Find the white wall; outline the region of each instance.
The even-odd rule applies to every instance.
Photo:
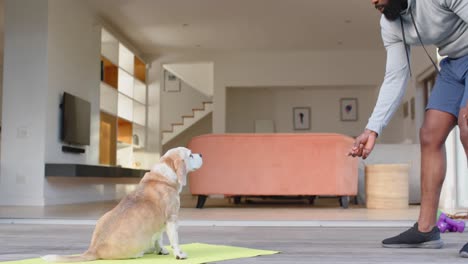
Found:
[[[181,79],[189,85],[203,94],[209,97],[213,95],[213,72],[214,66],[212,62],[195,62],[191,63],[187,63],[165,64],[164,68],[168,70]]]
[[[374,97],[374,86],[354,87],[331,87],[288,87],[258,88],[228,88],[227,92],[226,115],[226,131],[230,133],[250,133],[254,132],[254,121],[257,119],[269,119],[274,120],[276,132],[283,133],[306,132],[325,132],[345,134],[351,136],[355,136],[361,133],[363,128],[367,123],[367,118],[372,110],[373,106],[372,101]],[[310,107],[311,111],[311,129],[307,131],[296,131],[293,129],[292,112],[294,107]],[[347,98],[353,97],[358,99],[358,121],[340,121],[340,98]]]
[[[182,123],[182,115],[192,115],[193,113],[192,109],[197,108],[203,107],[203,102],[212,100],[207,96],[190,86],[185,82],[181,81],[181,92],[169,92],[163,91],[161,97],[161,114],[162,126],[163,130],[171,130],[171,123]]]
[[[215,104],[214,121],[214,132],[221,132],[225,131],[225,87],[281,86],[285,87],[312,86],[339,86],[343,85],[352,86],[362,86],[375,85],[378,81],[378,76],[383,76],[383,67],[378,67],[383,58],[383,52],[359,52],[342,51],[326,52],[298,52],[276,53],[249,53],[227,56],[215,62],[215,91],[214,100]],[[356,67],[357,63],[361,67]]]
[[[1,128],[2,122],[1,118],[2,114],[2,107],[3,99],[2,101],[3,95],[3,65],[2,63],[0,66],[0,138],[1,136]],[[3,64],[3,55],[0,55],[1,64],[2,62]],[[3,51],[0,51],[0,54],[3,54]]]
[[[146,143],[148,152],[152,153],[150,156],[157,160],[158,160],[161,155],[160,152],[162,147],[161,144],[162,137],[161,134],[162,127],[161,123],[161,108],[162,84],[163,78],[162,73],[163,69],[161,63],[157,61],[153,61],[149,66],[147,78],[147,83],[148,87],[147,92],[147,101],[148,105],[147,120],[147,138]],[[146,159],[151,161],[151,158]]]
[[[384,73],[385,51],[301,51],[299,52],[240,52],[225,54],[192,54],[168,56],[158,59],[164,63],[186,62],[203,60],[214,62],[214,105],[213,130],[216,134],[225,132],[226,118],[225,105],[226,87],[267,87],[271,86],[290,87],[317,86],[377,86],[382,78]]]
[[[158,58],[157,62],[161,64],[204,61],[214,61],[214,96],[213,133],[224,133],[227,127],[226,98],[226,87],[347,87],[351,86],[358,87],[374,87],[374,94],[361,102],[368,100],[367,104],[374,106],[377,95],[384,77],[386,56],[385,50],[325,51],[277,52],[240,52],[224,54],[217,53],[175,54],[168,55]],[[411,97],[416,95],[416,105],[417,111],[416,120],[403,119],[401,109],[397,112],[379,139],[379,143],[400,143],[406,139],[416,143],[418,139],[418,132],[424,110],[417,88],[416,76],[429,67],[430,62],[421,48],[417,47],[412,49],[412,60],[413,78],[410,82],[405,99],[409,101]],[[360,115],[360,121],[370,118],[370,113]],[[434,53],[434,47],[429,47],[430,52]]]
[[[100,28],[96,23],[93,13],[78,1],[70,0],[49,0],[48,31],[48,53],[49,83],[47,107],[46,163],[63,163],[98,164],[99,156],[99,121],[100,117],[99,102],[99,94],[100,70],[99,66],[100,56]],[[90,145],[85,148],[86,152],[82,154],[72,154],[62,152],[61,148],[63,144],[60,140],[60,112],[59,105],[64,91],[68,92],[90,102],[91,106],[91,134]]]
[[[48,92],[48,69],[47,65],[48,57],[47,51],[48,39],[48,0],[5,0],[5,27],[4,68],[3,91],[1,153],[0,204],[33,205],[43,205],[43,193],[45,150],[46,127],[47,113],[46,109]]]
[[[50,205],[64,204],[83,203],[101,201],[107,201],[118,200],[135,189],[139,182],[140,178],[122,178],[112,179],[87,177],[85,178],[57,177],[49,177],[45,189],[46,196],[45,199],[45,204]]]

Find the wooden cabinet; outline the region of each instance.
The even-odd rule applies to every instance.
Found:
[[[105,57],[101,56],[101,82],[103,82],[112,87],[117,89],[118,87],[118,67]]]
[[[135,68],[134,69],[135,77],[143,83],[146,83],[146,66],[139,58],[135,56],[134,59],[134,64]]]
[[[116,117],[112,115],[108,114],[104,112],[101,112],[100,117],[100,141],[99,156],[99,160],[100,164],[109,165],[116,165],[116,145],[117,141],[116,137],[117,133],[116,124]]]
[[[118,124],[117,141],[118,143],[131,145],[133,142],[132,138],[133,136],[132,130],[133,126],[132,123],[124,119],[120,118],[118,118]]]

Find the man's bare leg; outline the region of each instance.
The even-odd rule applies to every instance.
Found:
[[[446,170],[446,161],[445,142],[450,132],[457,123],[456,117],[451,114],[444,112],[430,109],[426,111],[423,125],[420,131],[421,151],[421,207],[418,222],[418,229],[422,232],[429,232],[436,224],[436,219],[441,189],[445,178]]]
[[[446,171],[445,141],[449,133],[456,124],[456,119],[454,115],[437,110],[426,110],[423,126],[420,131],[421,151],[421,207],[418,222],[411,228],[396,236],[385,239],[381,242],[383,247],[392,248],[431,248],[435,249],[442,248],[444,244],[440,237],[440,231],[435,227],[437,210],[440,194]]]
[[[467,106],[461,109],[459,113],[458,124],[460,131],[460,139],[464,148],[465,153],[467,156],[468,158],[468,103]]]

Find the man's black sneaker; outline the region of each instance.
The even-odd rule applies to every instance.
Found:
[[[389,248],[423,248],[438,249],[443,247],[443,242],[440,238],[440,231],[436,225],[430,232],[420,232],[418,229],[418,223],[415,223],[413,227],[402,233],[394,237],[388,238],[382,241],[382,246]],[[468,250],[466,253],[468,254]],[[467,245],[467,251],[468,247]]]
[[[468,258],[468,243],[466,243],[459,252],[459,254],[461,257]]]

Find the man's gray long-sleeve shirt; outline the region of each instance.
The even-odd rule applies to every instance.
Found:
[[[451,58],[459,58],[468,55],[468,0],[408,0],[408,9],[402,12],[402,18],[408,52],[410,45],[420,45],[418,37],[409,12],[411,10],[424,45],[436,45],[439,49],[439,54]],[[383,42],[387,52],[387,59],[385,77],[379,93],[377,103],[366,127],[380,135],[384,127],[387,125],[399,106],[404,95],[409,77],[409,71],[403,38],[400,19],[389,21],[382,14],[381,23],[381,33]]]

